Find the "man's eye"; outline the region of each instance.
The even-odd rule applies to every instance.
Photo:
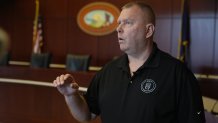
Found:
[[[125,24],[133,24],[129,21],[126,21]]]

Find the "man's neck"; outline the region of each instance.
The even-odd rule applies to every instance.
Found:
[[[152,42],[145,48],[147,49],[142,52],[137,54],[133,54],[129,55],[128,53],[129,66],[131,74],[133,74],[131,73],[137,71],[139,67],[140,67],[146,62],[152,51],[153,47],[153,42]]]

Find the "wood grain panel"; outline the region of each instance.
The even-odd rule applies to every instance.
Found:
[[[91,55],[91,65],[96,65],[97,57],[97,46],[98,48],[97,42],[97,38],[98,37],[87,34],[80,29],[77,24],[76,19],[77,18],[70,18],[68,22],[69,26],[68,27],[67,44],[67,52],[65,53],[68,53],[82,55],[88,54]]]
[[[0,112],[1,116],[0,115],[1,122],[8,123],[62,123],[60,122],[69,123],[79,123],[73,118],[68,109],[64,100],[63,96],[58,92],[56,88],[41,87],[28,85],[24,85],[8,84],[0,83],[1,94],[0,99],[2,99],[0,106],[1,110]],[[91,123],[99,123],[99,119]],[[7,96],[8,100],[3,97],[3,96],[7,94]],[[3,88],[7,88],[7,90],[2,90]],[[7,105],[1,105],[5,103]]]
[[[175,18],[181,17],[181,9],[182,5],[181,4],[183,0],[176,0],[178,1],[172,0],[172,13],[174,18],[177,17]]]
[[[121,1],[115,0],[105,0],[105,1],[110,3],[114,5],[115,5],[120,11],[121,9],[129,0],[121,0],[123,1],[119,0]]]
[[[190,0],[190,4],[191,8],[190,6],[191,16],[194,17],[198,17],[203,18],[214,17],[215,15],[216,6],[215,1],[217,0]]]
[[[48,20],[44,20],[44,43],[43,50],[44,52],[48,52],[52,53],[52,62],[55,63],[65,63],[65,56],[67,49],[67,44],[66,40],[67,34],[66,35],[67,27],[67,20],[65,19],[46,19]]]
[[[32,23],[34,22],[30,19],[17,19],[17,17],[14,21],[15,25],[14,23],[13,36],[13,37],[11,41],[12,57],[11,59],[14,60],[29,61],[31,52],[32,50],[32,42],[33,28]]]
[[[215,4],[216,8],[215,7],[216,13],[216,18],[218,18],[218,1],[216,0],[215,0]]]
[[[190,13],[191,17],[208,18],[214,17],[215,15],[215,11],[217,7],[217,5],[216,7],[217,1],[215,0],[206,0],[208,1],[202,0],[190,0]],[[173,3],[173,9],[174,17],[181,17],[181,10],[182,4],[182,0],[178,0],[180,1],[172,1]]]
[[[68,16],[68,2],[69,0],[47,0],[44,2],[45,8],[43,8],[44,11],[43,12],[45,17],[48,18],[65,18],[65,20]],[[41,4],[41,1],[40,2]]]
[[[68,123],[78,123],[72,116],[69,111],[63,97],[56,88],[52,87],[38,86],[34,85],[30,85],[11,83],[3,83],[1,80],[0,85],[0,122],[9,123],[63,123],[61,122]],[[80,86],[87,87],[92,78],[96,74],[92,72],[72,72],[66,71],[62,69],[37,69],[21,67],[0,67],[0,76],[4,78],[22,79],[38,81],[44,81],[51,82],[55,79],[57,75],[60,75],[64,73],[69,73],[73,75],[79,84]],[[98,123],[101,121],[98,119],[91,123]]]
[[[13,18],[14,14],[14,5],[15,3],[13,1],[5,0],[4,1],[2,0],[0,2],[0,11],[1,9],[0,13],[0,17],[8,18]],[[1,18],[0,22],[1,20],[5,20],[2,18]]]
[[[13,1],[15,2],[15,18],[25,18],[32,19],[34,18],[35,10],[35,0],[17,0]]]
[[[80,10],[85,6],[93,2],[99,2],[95,0],[87,0],[89,1],[85,0],[79,1],[71,0],[67,0],[69,1],[68,4],[69,2],[68,7],[68,17],[72,18],[76,18]],[[102,3],[104,0],[101,0]]]
[[[156,14],[157,17],[170,17],[172,12],[172,1],[170,0],[164,0],[164,2],[163,2],[156,0],[148,0],[146,1],[150,6],[151,4],[151,6],[154,10]]]
[[[199,84],[201,88],[202,94],[204,96],[210,97],[211,98],[218,99],[218,95],[217,91],[218,85],[218,81],[214,79],[199,79],[198,82],[199,80]]]

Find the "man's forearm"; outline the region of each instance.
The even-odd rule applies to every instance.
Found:
[[[92,119],[91,114],[89,110],[88,106],[84,98],[82,98],[84,97],[80,95],[78,91],[77,93],[73,94],[74,95],[65,96],[65,100],[71,112],[75,119],[81,122],[87,122],[91,120]]]

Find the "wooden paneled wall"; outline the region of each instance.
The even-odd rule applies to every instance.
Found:
[[[60,69],[41,69],[26,67],[0,67],[0,123],[80,123],[74,119],[70,113],[69,109],[68,109],[63,96],[59,93],[57,89],[52,86],[52,82],[57,75],[61,75],[63,73],[69,73],[73,75],[77,80],[79,85],[83,87],[87,87],[92,78],[96,74],[93,72],[73,72],[67,71]],[[101,123],[99,118],[90,123]]]
[[[92,2],[96,2],[96,0],[40,0],[40,12],[43,17],[44,44],[43,48],[44,52],[51,52],[53,56],[52,63],[65,64],[66,53],[83,54],[91,54],[92,58],[91,65],[96,66],[101,66],[110,60],[115,56],[122,54],[119,49],[116,32],[105,36],[98,37],[89,35],[80,30],[76,22],[77,15],[80,9],[87,4]],[[191,67],[193,71],[200,73],[209,68],[215,69],[218,68],[218,0],[191,0]],[[35,11],[35,0],[0,0],[0,27],[2,27],[11,35],[11,46],[12,60],[17,61],[29,61],[31,52],[32,42],[33,23]],[[178,45],[178,40],[180,35],[181,17],[181,0],[158,0],[146,0],[154,9],[157,15],[157,22],[156,27],[155,40],[158,44],[159,48],[171,54],[176,57]],[[109,2],[120,8],[130,0],[100,0],[102,1]]]

